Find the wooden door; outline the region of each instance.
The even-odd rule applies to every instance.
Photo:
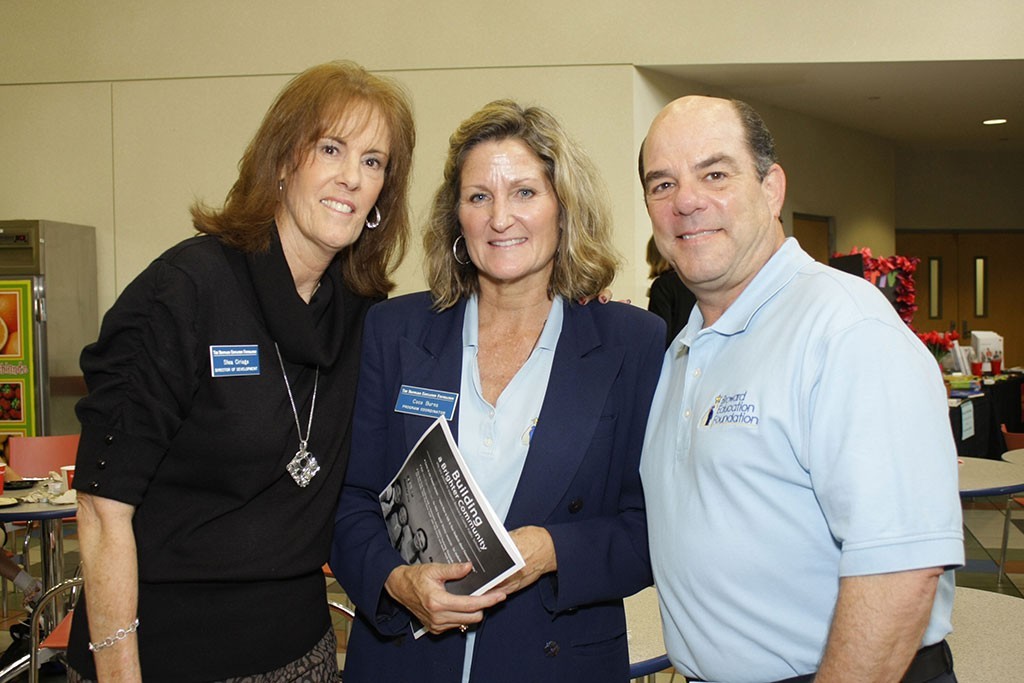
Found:
[[[959,315],[959,263],[956,232],[896,232],[896,254],[919,257],[920,261],[914,276],[917,310],[913,319],[913,329],[920,331],[946,331],[952,329],[960,330],[962,320]],[[937,303],[932,301],[932,283],[933,278],[936,282],[935,290],[939,295]]]
[[[808,254],[817,261],[827,265],[830,257],[834,250],[834,239],[832,238],[831,221],[828,217],[814,216],[802,214],[793,214],[793,235]]]
[[[959,295],[959,310],[961,318],[966,319],[969,330],[991,330],[1004,337],[1004,362],[1010,367],[1024,365],[1024,266],[1024,233],[972,233],[967,231],[959,233],[960,290]],[[987,297],[987,301],[975,302],[979,292]],[[984,282],[978,282],[977,270],[980,266]]]
[[[920,331],[957,329],[966,339],[965,344],[969,344],[969,331],[974,330],[991,330],[1004,337],[1004,366],[1024,366],[1024,232],[916,232],[896,231],[896,253],[920,258],[921,262],[915,275],[918,309],[914,319],[914,328]],[[940,316],[931,317],[930,259],[937,259],[941,265],[938,291],[941,298]],[[983,277],[979,278],[979,267],[983,269]]]

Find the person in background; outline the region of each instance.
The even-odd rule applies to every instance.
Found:
[[[272,105],[240,161],[239,175],[221,210],[193,206],[193,224],[200,233],[165,252],[128,286],[105,316],[98,341],[84,349],[81,362],[90,393],[76,407],[83,428],[75,479],[85,589],[76,609],[69,656],[71,681],[336,681],[336,645],[322,575],[346,462],[364,315],[393,286],[388,276],[402,254],[408,234],[408,182],[415,136],[409,100],[400,87],[346,61],[314,66],[289,81]]]
[[[358,608],[345,665],[345,681],[484,682],[625,681],[629,674],[623,599],[650,584],[643,498],[638,470],[641,441],[663,351],[664,325],[656,316],[621,303],[583,306],[576,302],[594,296],[611,282],[616,268],[606,196],[593,165],[546,110],[505,100],[492,102],[463,122],[451,137],[442,184],[436,193],[424,242],[429,292],[400,297],[371,309],[367,321],[354,426],[352,460],[338,509],[331,569]],[[395,404],[403,385],[458,394],[451,417],[452,431],[471,472],[526,560],[525,568],[482,597],[450,595],[444,583],[467,576],[472,564],[406,563],[389,541],[378,497],[435,416],[406,414]],[[431,634],[414,640],[409,625],[416,618]]]
[[[7,537],[6,529],[0,524],[0,576],[12,582],[23,595],[23,604],[27,607],[33,606],[43,594],[43,584],[41,580],[33,576],[20,566],[1,549],[6,547]]]
[[[27,613],[19,620],[9,626],[10,645],[0,655],[0,669],[3,669],[28,656],[31,649],[30,625],[31,613],[44,592],[43,582],[29,573],[14,561],[4,550],[7,540],[7,531],[0,523],[0,576],[12,582],[23,595],[22,603]],[[11,472],[9,467],[5,479]],[[15,480],[21,479],[15,475]]]
[[[787,180],[775,157],[773,139],[756,111],[740,101],[685,96],[659,112],[642,147],[640,176],[657,246],[697,297],[697,309],[668,352],[650,415],[641,466],[647,504],[652,563],[670,660],[689,679],[730,683],[955,681],[948,645],[954,584],[953,570],[964,558],[956,456],[941,377],[935,361],[873,284],[815,262],[782,229],[780,220]]]
[[[660,253],[652,236],[648,241],[646,259],[650,268],[649,277],[652,281],[648,294],[649,299],[648,310],[665,320],[667,326],[666,337],[666,348],[686,324],[697,299],[679,277],[671,265]]]
[[[22,592],[24,606],[29,607],[33,606],[43,594],[43,582],[29,573],[4,552],[7,542],[7,531],[3,524],[0,524],[0,576],[12,582],[18,590]],[[3,478],[5,483],[22,480],[21,476],[6,464],[6,450],[4,456],[0,458],[0,463],[5,464]]]

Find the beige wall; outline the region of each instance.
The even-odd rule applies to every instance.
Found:
[[[892,254],[894,249],[895,177],[894,154],[890,143],[878,138],[775,108],[757,105],[775,137],[780,160],[787,173],[787,200],[783,210],[786,226],[792,226],[792,212],[833,217],[836,236],[836,249],[843,253],[854,247],[869,247],[878,255]]]
[[[44,219],[97,226],[97,256],[101,292],[112,289],[115,265],[112,244],[114,220],[112,164],[113,143],[109,84],[73,84],[0,87],[0,219]],[[102,295],[98,305],[105,307]]]
[[[219,205],[235,178],[237,161],[273,97],[288,78],[282,76],[116,82],[111,85],[77,86],[69,93],[64,86],[13,86],[2,89],[4,130],[0,135],[0,151],[6,159],[28,162],[4,164],[0,184],[0,203],[6,218],[43,218],[96,225],[100,260],[100,310],[106,310],[120,290],[161,251],[193,233],[187,208],[196,200]],[[422,217],[438,181],[447,148],[447,137],[461,120],[490,100],[506,96],[548,107],[579,140],[602,169],[628,169],[633,155],[631,138],[621,134],[632,126],[632,111],[621,106],[621,94],[630,92],[633,69],[625,66],[518,69],[480,69],[398,72],[390,74],[407,86],[415,104],[419,137],[414,164],[413,217]],[[631,203],[614,201],[617,247],[627,257],[634,241]],[[399,273],[400,292],[423,289],[417,236],[414,247]],[[605,177],[611,197],[630,196],[632,175],[625,171]]]
[[[895,191],[900,200],[897,207],[896,228],[901,229],[986,230],[1024,230],[1024,153],[930,152],[900,148],[896,150],[896,162],[900,170],[895,183]]]
[[[160,251],[191,233],[186,207],[196,198],[218,205],[233,180],[238,157],[276,91],[291,75],[312,64],[344,56],[394,76],[410,87],[420,134],[414,173],[413,208],[420,216],[438,178],[448,134],[460,120],[491,98],[510,96],[549,107],[589,151],[603,171],[615,211],[617,242],[628,263],[615,285],[616,295],[642,303],[647,284],[642,251],[650,230],[635,176],[635,154],[652,116],[667,100],[693,87],[635,70],[642,65],[710,63],[1024,58],[1018,27],[1024,24],[1024,2],[993,0],[980,15],[969,3],[929,0],[857,3],[747,0],[713,4],[657,0],[525,1],[516,4],[443,0],[414,4],[399,0],[357,3],[325,0],[292,4],[268,0],[71,3],[54,0],[8,0],[0,8],[0,218],[43,218],[97,226],[100,310]],[[840,249],[867,245],[883,253],[891,248],[895,217],[893,152],[885,142],[765,106],[764,114],[776,132],[790,184],[786,210],[836,216]],[[412,254],[400,272],[401,292],[422,287],[417,253]]]
[[[436,69],[552,65],[835,62],[1021,58],[1024,49],[1019,32],[1024,23],[1024,4],[1017,0],[987,0],[982,6],[961,0],[863,0],[859,2],[790,0],[730,0],[714,3],[685,0],[521,0],[511,4],[502,0],[432,0],[418,4],[404,0],[305,0],[293,4],[279,0],[209,0],[70,2],[63,0],[7,0],[0,4],[0,84],[294,73],[311,64],[344,55],[376,70]]]

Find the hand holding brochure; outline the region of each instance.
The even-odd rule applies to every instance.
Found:
[[[444,417],[440,415],[420,438],[395,477],[379,496],[390,540],[408,563],[449,563],[472,562],[473,570],[465,578],[445,584],[450,593],[462,595],[480,595],[524,567],[525,562],[504,526],[479,488],[459,451]]]

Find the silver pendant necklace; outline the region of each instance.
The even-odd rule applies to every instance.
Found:
[[[287,472],[300,487],[306,487],[312,479],[320,470],[320,466],[313,454],[307,450],[308,440],[310,436],[317,393],[319,373],[319,365],[316,370],[309,417],[305,437],[303,437],[296,406],[279,347],[275,341],[275,349],[277,353],[293,414],[299,439],[299,449],[286,467]]]

